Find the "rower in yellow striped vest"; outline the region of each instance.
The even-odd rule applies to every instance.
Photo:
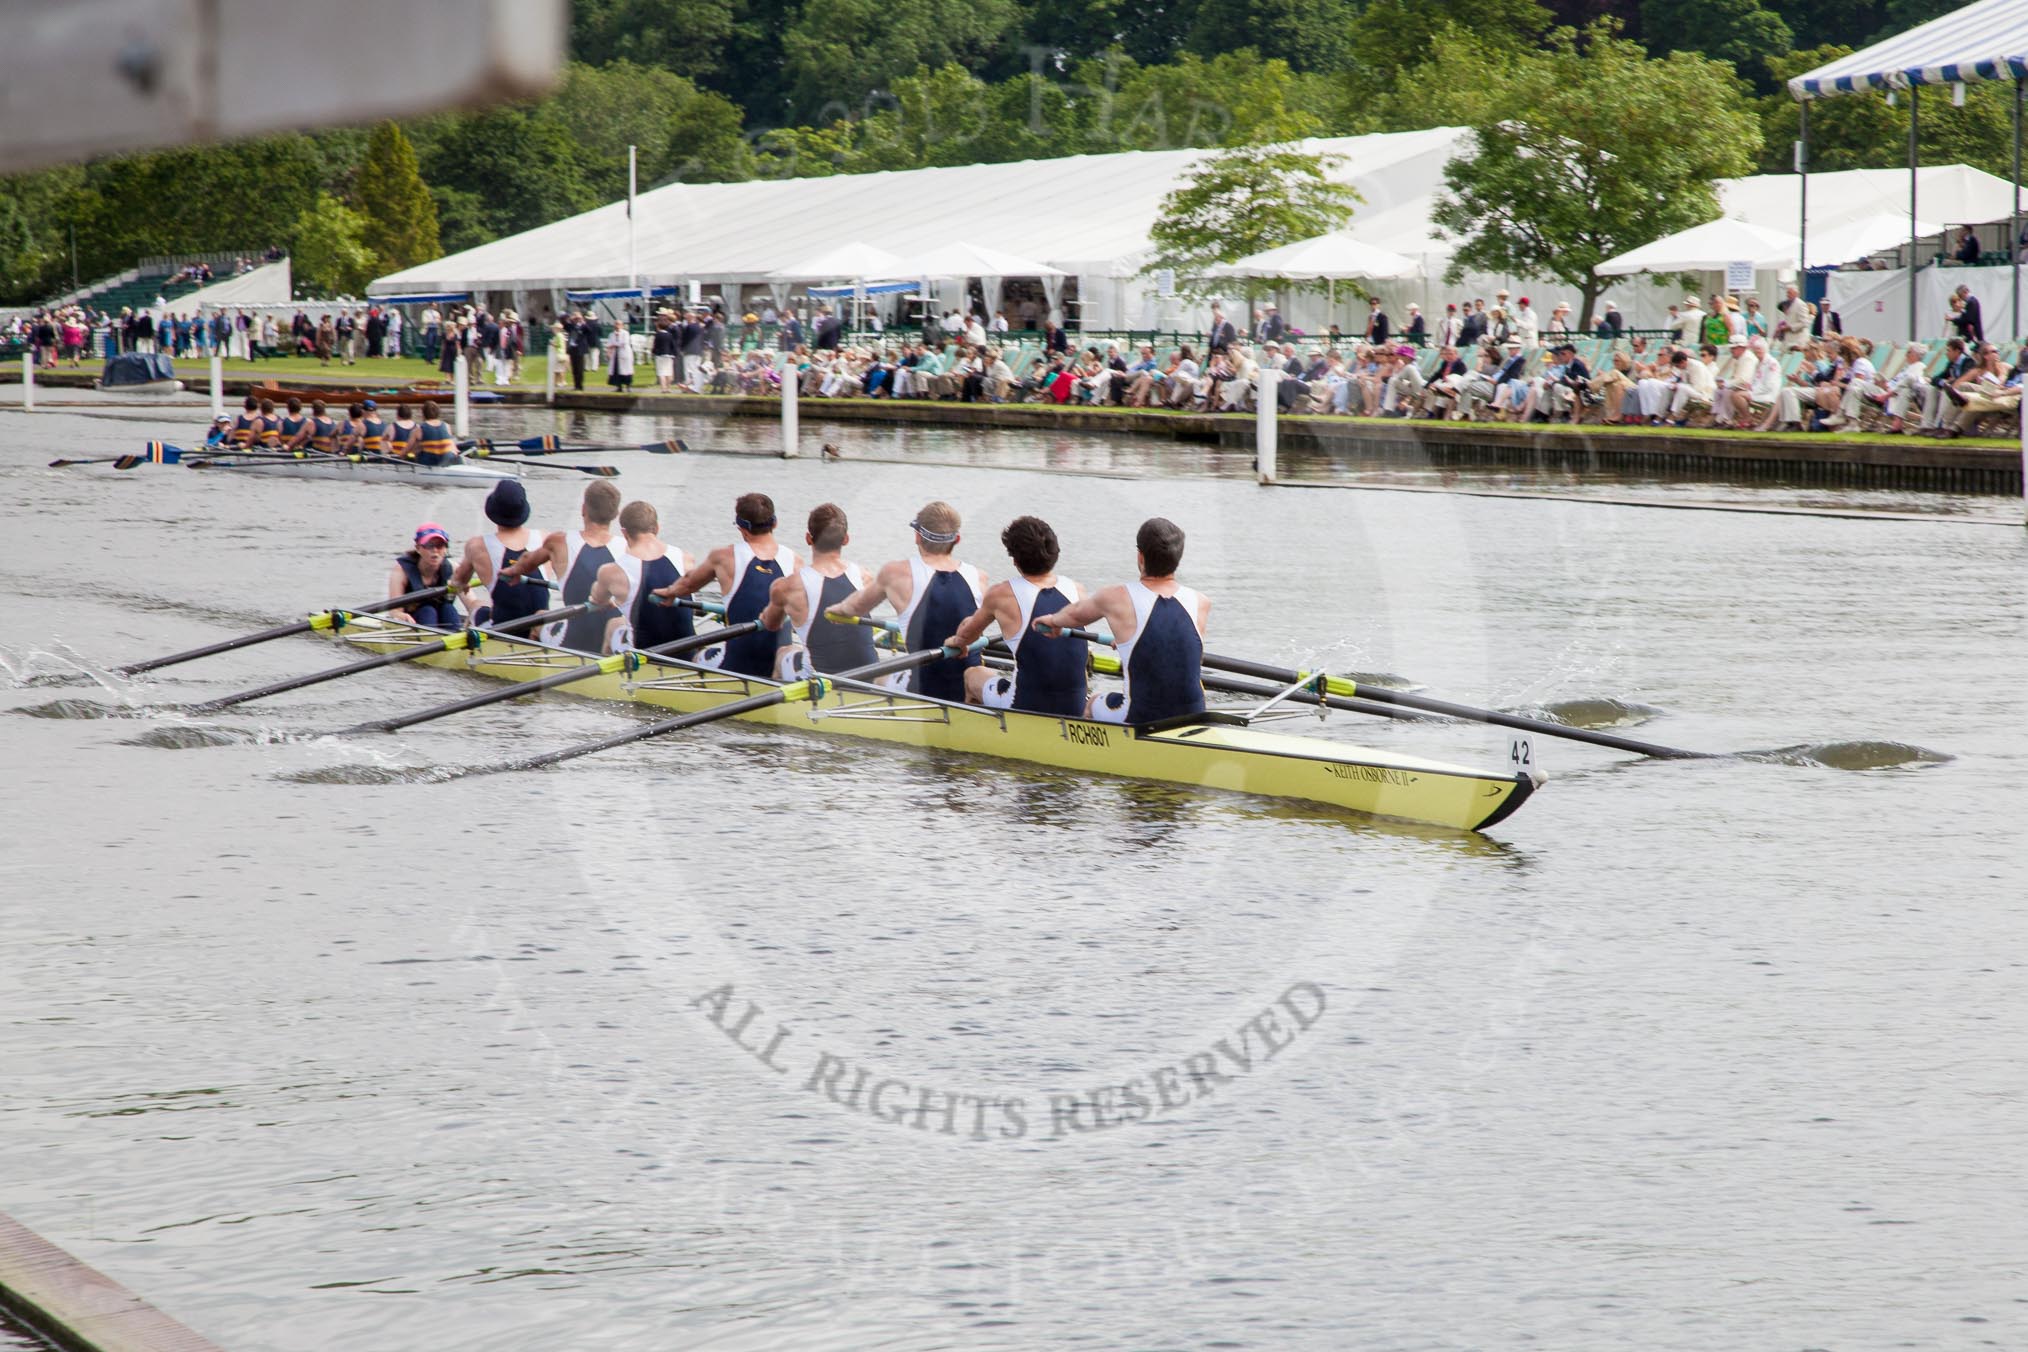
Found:
[[[396,416],[386,431],[387,454],[402,458],[412,458],[420,438],[420,430],[408,405],[398,405]]]
[[[370,398],[360,404],[361,414],[357,422],[359,433],[358,449],[371,454],[384,454],[387,447],[386,424],[379,416],[376,402]]]
[[[421,463],[431,465],[455,464],[459,461],[455,437],[451,426],[442,420],[440,406],[433,401],[426,401],[422,407],[422,419],[418,431],[418,438],[414,443],[414,458]]]

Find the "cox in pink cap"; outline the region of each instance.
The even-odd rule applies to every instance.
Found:
[[[449,537],[445,528],[435,522],[425,522],[417,528],[414,538],[416,544],[419,548],[433,540],[440,542],[448,547]]]

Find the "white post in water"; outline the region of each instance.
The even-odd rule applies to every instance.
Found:
[[[212,417],[215,419],[225,414],[223,382],[223,358],[217,351],[213,351],[209,358],[209,385]]]
[[[546,343],[545,360],[545,404],[554,404],[558,371],[558,346],[553,337]]]
[[[455,356],[454,375],[454,434],[461,439],[470,436],[470,376],[466,354],[461,346]]]
[[[781,390],[782,410],[781,415],[782,459],[798,457],[799,427],[799,375],[793,353],[783,351],[780,355],[781,365]]]
[[[33,411],[35,406],[35,354],[33,348],[23,353],[22,360],[23,376],[22,405],[23,411]]]
[[[1260,485],[1271,485],[1276,482],[1278,442],[1278,401],[1276,391],[1280,371],[1263,363],[1258,369],[1256,394],[1257,404],[1256,465]]]

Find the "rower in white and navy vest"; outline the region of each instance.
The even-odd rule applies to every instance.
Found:
[[[407,405],[398,405],[396,417],[386,430],[386,454],[402,458],[413,458],[415,450],[421,438],[420,427],[413,418],[412,409]]]
[[[1032,621],[1036,631],[1052,636],[1105,619],[1114,637],[1125,684],[1124,692],[1093,697],[1089,716],[1105,721],[1142,725],[1203,713],[1202,638],[1210,607],[1209,601],[1176,581],[1175,572],[1183,557],[1184,531],[1164,518],[1152,518],[1141,526],[1136,539],[1140,577],[1136,582],[1104,588],[1081,601]]]
[[[683,578],[692,562],[690,556],[659,539],[659,517],[650,503],[638,500],[627,504],[617,515],[626,546],[614,554],[613,561],[600,567],[589,597],[591,604],[617,612],[608,623],[605,651],[657,647],[695,634],[691,609],[652,602],[654,588],[670,586]]]
[[[835,609],[864,617],[884,600],[895,608],[908,651],[922,651],[936,647],[978,609],[988,582],[983,572],[956,559],[952,552],[961,539],[959,513],[947,503],[934,501],[923,506],[912,523],[917,547],[917,556],[884,564],[873,581]],[[966,671],[981,665],[978,653],[929,663],[904,677],[907,689],[932,698],[961,702],[966,698]]]
[[[546,565],[560,581],[560,606],[588,603],[602,569],[615,563],[625,546],[615,537],[614,522],[621,508],[621,492],[609,482],[600,479],[587,486],[581,506],[582,530],[550,532],[538,549],[524,555],[503,570],[504,575],[517,578]],[[576,650],[596,653],[604,650],[610,624],[621,615],[616,607],[604,606],[546,627],[543,640]],[[434,404],[424,405],[426,434]]]
[[[232,424],[230,439],[233,445],[242,448],[251,448],[258,438],[260,422],[260,402],[251,395],[245,398],[242,412],[236,416]]]
[[[1007,526],[1000,537],[1019,575],[988,587],[977,611],[962,623],[945,645],[962,650],[980,637],[993,622],[1014,654],[1015,671],[1009,676],[981,666],[966,672],[967,700],[990,708],[1083,718],[1087,707],[1088,640],[1067,636],[1049,637],[1031,630],[1036,613],[1049,614],[1084,598],[1080,584],[1055,572],[1061,547],[1051,526],[1035,516],[1021,516]]]
[[[422,417],[414,447],[414,457],[418,462],[429,465],[453,464],[459,461],[456,438],[451,425],[442,420],[440,406],[433,401],[426,401],[422,406]],[[617,513],[618,495],[615,491],[613,512]],[[609,513],[605,521],[610,525],[612,517]]]
[[[812,672],[831,673],[867,667],[880,661],[873,644],[873,630],[868,626],[838,623],[825,618],[825,611],[841,604],[868,582],[863,569],[841,557],[849,538],[847,514],[835,504],[825,502],[811,511],[805,536],[812,552],[808,564],[772,584],[769,602],[758,621],[769,630],[778,630],[786,620],[793,629],[793,642],[780,648],[777,675],[784,680],[802,679]]]
[[[396,565],[388,578],[389,600],[453,582],[454,571],[449,561],[449,537],[443,527],[433,522],[425,522],[414,533],[414,548],[396,558]],[[460,630],[465,626],[452,593],[440,598],[412,605],[394,613],[426,627],[448,630]]]
[[[484,504],[485,515],[497,528],[491,535],[469,537],[454,578],[461,586],[475,578],[488,590],[489,604],[473,611],[474,626],[505,624],[548,609],[549,582],[539,576],[503,577],[504,569],[541,544],[542,536],[526,527],[530,509],[524,488],[516,479],[504,479],[495,484]]]
[[[280,419],[278,431],[281,445],[287,449],[299,449],[302,443],[307,439],[309,420],[303,413],[301,399],[292,396],[287,400],[286,411]]]
[[[732,544],[714,550],[677,582],[652,592],[664,602],[690,596],[715,581],[725,602],[724,623],[729,626],[757,620],[769,602],[771,589],[778,580],[795,573],[799,565],[796,554],[780,547],[774,536],[776,512],[771,498],[759,492],[742,495],[735,504],[735,523],[740,537]],[[773,678],[783,634],[759,629],[707,650],[697,660],[738,675]]]

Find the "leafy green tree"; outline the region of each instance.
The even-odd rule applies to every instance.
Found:
[[[287,239],[300,215],[313,204],[322,184],[323,162],[307,136],[287,135],[222,145],[171,150],[98,161],[86,167],[86,186],[93,195],[97,209],[78,224],[81,255],[91,260],[80,269],[91,277],[133,266],[138,258],[151,254],[262,248]]]
[[[1093,105],[1088,122],[1086,148],[1095,154],[1122,150],[1228,146],[1289,140],[1320,133],[1322,122],[1295,103],[1295,77],[1285,61],[1264,60],[1250,50],[1205,59],[1186,53],[1168,66],[1141,66],[1119,54],[1078,67],[1076,89]]]
[[[999,52],[1017,29],[1020,15],[1016,0],[808,0],[783,36],[784,66],[798,111],[825,121],[867,112],[870,98],[921,67],[935,69],[953,63],[968,67],[980,65]]]
[[[1396,95],[1448,94],[1460,100],[1484,99],[1486,88],[1459,80],[1454,72],[1431,60],[1438,47],[1449,46],[1479,63],[1505,64],[1507,58],[1533,49],[1550,24],[1551,14],[1534,0],[1371,0],[1346,32],[1349,58],[1343,73],[1337,122],[1361,130],[1407,130],[1439,124],[1427,122],[1406,123],[1386,115],[1384,105]]]
[[[0,178],[0,303],[29,304],[70,289],[69,229],[72,223],[94,211],[95,203],[84,187],[85,171],[73,165]]]
[[[1791,50],[1794,35],[1779,14],[1762,7],[1758,0],[1641,0],[1642,33],[1650,53],[1662,56],[1672,51],[1696,52],[1733,65],[1740,73],[1768,85],[1768,60]]]
[[[1296,72],[1340,71],[1350,59],[1349,29],[1359,12],[1352,0],[1199,0],[1185,37],[1184,48],[1208,59],[1238,49],[1251,49],[1264,58],[1281,60]]]
[[[435,203],[421,177],[412,144],[397,124],[387,120],[375,127],[357,176],[356,199],[365,222],[364,243],[379,259],[385,272],[404,269],[442,256]]]
[[[1355,190],[1331,177],[1343,157],[1307,153],[1291,143],[1238,146],[1205,159],[1195,167],[1190,182],[1166,195],[1150,234],[1154,252],[1146,272],[1174,268],[1180,286],[1201,292],[1207,268],[1269,248],[1322,234],[1344,225],[1359,198]]]
[[[1139,64],[1162,64],[1174,59],[1194,21],[1198,0],[1031,0],[1024,34],[1028,48],[1046,59],[1032,67],[1031,73],[1041,75],[1046,67],[1068,66],[1118,49]]]
[[[1469,150],[1446,165],[1446,190],[1435,209],[1435,222],[1459,243],[1447,281],[1472,271],[1557,278],[1581,293],[1580,314],[1590,314],[1600,288],[1592,268],[1607,258],[1719,215],[1713,180],[1749,171],[1760,148],[1760,132],[1731,70],[1704,57],[1681,52],[1656,61],[1604,23],[1582,34],[1558,29],[1546,53],[1521,60],[1487,116],[1473,125]]]
[[[667,155],[663,178],[688,182],[718,182],[741,181],[755,176],[748,143],[741,126],[741,112],[737,105],[713,91],[696,91],[678,107],[668,123]]]
[[[571,52],[578,61],[598,66],[620,61],[665,68],[675,74],[697,79],[722,72],[743,6],[738,0],[574,0],[571,9]]]
[[[612,199],[586,180],[582,154],[552,103],[503,107],[475,114],[436,119],[416,127],[416,142],[424,176],[437,200],[442,244],[447,250],[458,251],[585,211]]]
[[[319,193],[313,206],[300,215],[292,231],[291,266],[293,281],[300,288],[322,296],[359,295],[382,270],[380,260],[366,242],[368,222],[365,216],[327,194]]]

